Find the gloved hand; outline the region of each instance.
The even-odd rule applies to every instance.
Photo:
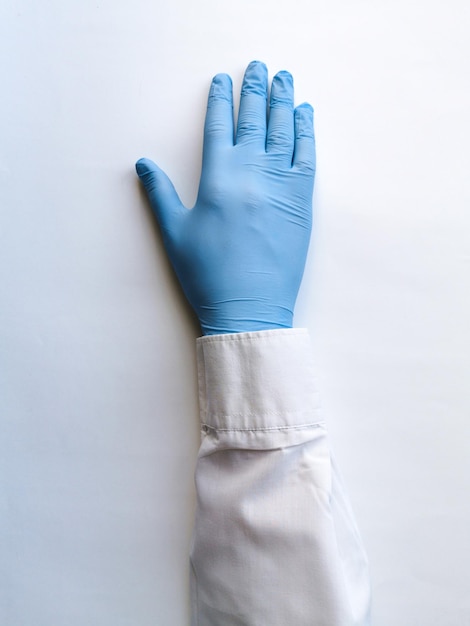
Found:
[[[214,77],[210,89],[205,123],[202,172],[196,204],[191,211],[184,207],[168,177],[149,159],[140,159],[136,164],[136,170],[146,189],[151,205],[160,225],[166,250],[187,298],[197,314],[204,335],[292,327],[294,307],[304,268],[311,230],[311,211],[315,164],[312,106],[303,103],[294,110],[292,76],[283,70],[273,78],[268,111],[267,104],[268,81],[266,65],[256,61],[249,64],[242,84],[238,124],[234,134],[232,84],[229,75],[219,74]]]

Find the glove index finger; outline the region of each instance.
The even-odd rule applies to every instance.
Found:
[[[204,130],[204,142],[205,148],[210,148],[211,144],[233,145],[234,137],[232,81],[229,75],[225,74],[217,74],[213,79],[210,87],[208,99]]]

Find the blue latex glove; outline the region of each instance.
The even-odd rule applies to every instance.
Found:
[[[204,335],[292,327],[295,302],[302,277],[310,238],[315,160],[312,106],[303,104],[294,109],[292,76],[284,71],[278,73],[272,80],[269,107],[267,106],[268,82],[266,65],[256,61],[249,64],[243,80],[237,129],[234,133],[232,86],[230,77],[225,74],[215,75],[210,88],[205,124],[202,172],[196,205],[190,210],[184,207],[168,177],[149,159],[140,159],[136,164],[136,170],[146,189],[151,205],[160,225],[166,250],[187,298],[197,314]]]

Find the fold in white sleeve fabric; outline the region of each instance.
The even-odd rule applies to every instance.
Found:
[[[331,454],[326,428],[321,420],[312,364],[312,354],[308,332],[303,329],[287,329],[201,337],[197,341],[198,374],[202,440],[196,467],[197,505],[191,552],[191,582],[192,626],[369,626],[370,593],[367,559],[344,488]]]

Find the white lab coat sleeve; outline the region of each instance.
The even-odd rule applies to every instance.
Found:
[[[191,582],[192,626],[365,626],[369,624],[369,581],[367,560],[344,488],[331,454],[326,428],[320,418],[312,364],[312,354],[308,332],[303,329],[285,329],[203,337],[197,340],[198,375],[202,441],[196,465],[197,504],[191,552]]]

